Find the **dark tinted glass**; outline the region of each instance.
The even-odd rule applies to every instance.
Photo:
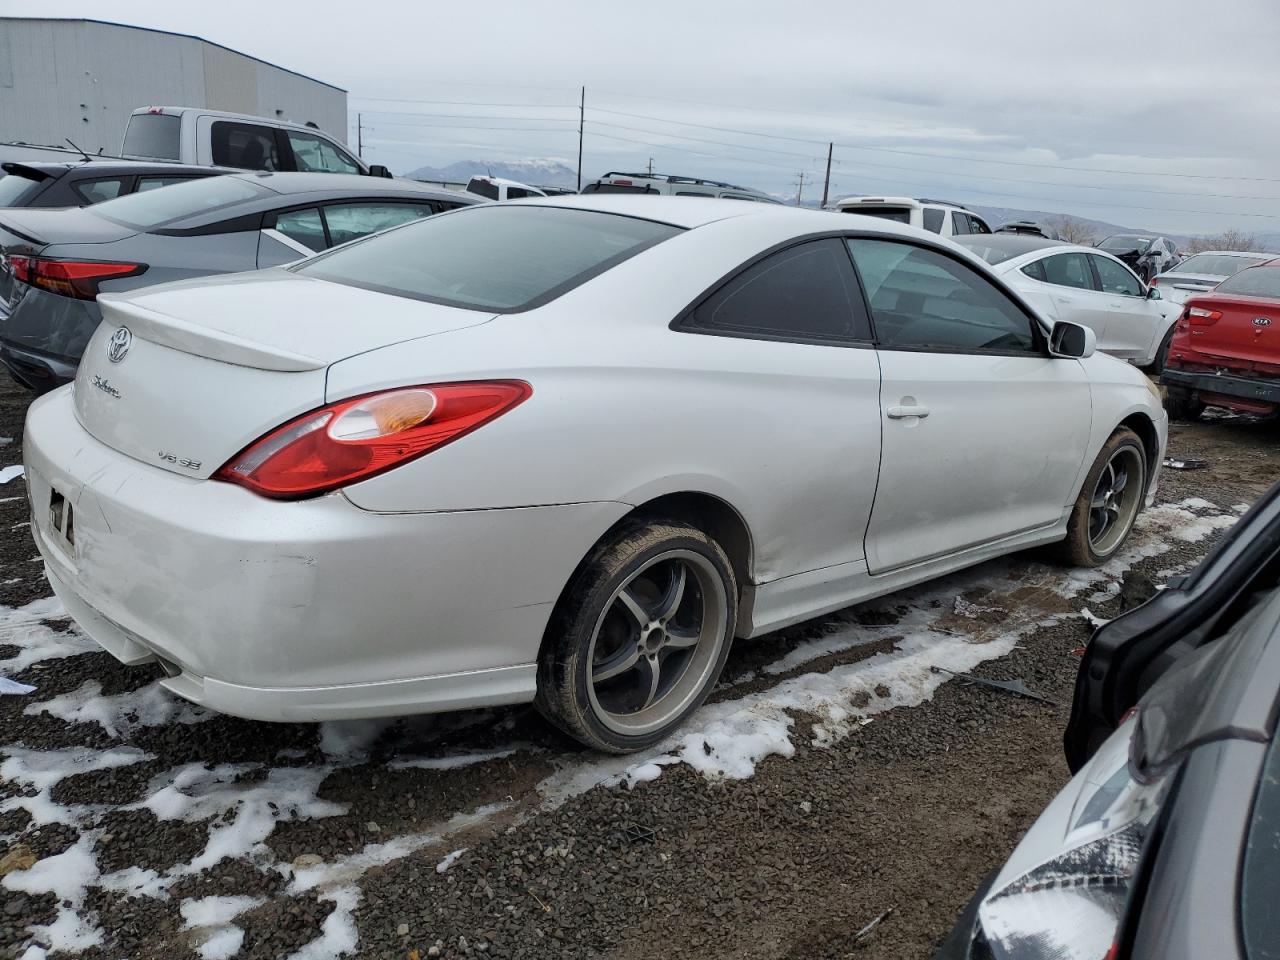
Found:
[[[1110,259],[1095,255],[1091,256],[1103,292],[1135,297],[1143,296],[1143,289],[1136,277],[1124,266]]]
[[[924,229],[937,234],[941,233],[943,224],[945,217],[944,211],[936,208],[925,208],[923,211],[923,223]]]
[[[125,156],[147,157],[169,160],[180,160],[181,117],[160,114],[138,114],[130,117],[125,134],[122,152]]]
[[[1047,281],[1046,272],[1042,261],[1034,261],[1022,267],[1022,272],[1028,276],[1041,281]],[[999,262],[993,260],[992,263]]]
[[[498,200],[500,196],[500,192],[498,186],[490,181],[478,178],[472,178],[467,185],[466,190],[471,193],[478,195],[491,200]]]
[[[1095,289],[1093,277],[1085,254],[1074,253],[1051,256],[1043,260],[1046,281],[1057,285],[1082,289]]]
[[[970,233],[968,219],[966,215],[957,211],[952,211],[952,215],[953,235],[966,235]]]
[[[797,340],[869,339],[869,328],[847,253],[838,239],[810,242],[776,253],[744,270],[700,304],[687,322],[690,328],[715,332],[754,334]]]
[[[1099,248],[1115,254],[1127,253],[1132,251],[1145,252],[1152,242],[1151,238],[1146,238],[1134,236],[1121,236],[1107,237],[1097,245]]]
[[[873,207],[851,207],[843,208],[841,212],[873,217],[905,224],[910,224],[910,209],[886,207],[877,208]]]
[[[480,204],[457,212],[429,218],[355,243],[297,267],[298,273],[393,294],[478,310],[517,311],[542,304],[643,250],[682,231],[677,227],[646,220],[587,211],[536,206]]]
[[[970,229],[971,233],[980,235],[985,234],[991,234],[991,230],[984,221],[977,217],[970,215],[969,220]]]
[[[1274,739],[1268,752],[1257,794],[1247,842],[1241,879],[1241,929],[1249,960],[1280,960],[1280,874],[1280,739]]]
[[[277,218],[275,230],[314,251],[324,250],[327,246],[323,224],[319,210],[315,207],[280,214]]]
[[[1254,267],[1239,272],[1223,281],[1215,288],[1215,292],[1254,297],[1280,298],[1280,268],[1270,267]]]
[[[24,205],[25,201],[41,189],[42,182],[17,175],[8,174],[0,176],[0,207],[12,207]]]
[[[197,179],[156,190],[134,193],[93,206],[94,212],[122,224],[144,230],[203,213],[215,212],[240,203],[267,195],[268,191],[236,176],[220,176]]]
[[[604,183],[591,183],[582,189],[582,194],[599,193],[609,194],[613,193],[630,194],[641,194],[650,192],[650,188],[646,186],[623,185]]]
[[[938,252],[895,241],[853,239],[848,241],[871,307],[878,342],[884,347],[926,350],[942,350],[1020,352],[1036,349],[1030,318],[996,286],[969,267]]]
[[[211,146],[214,165],[253,170],[280,170],[281,166],[274,130],[268,127],[223,121],[216,121],[211,126]]]

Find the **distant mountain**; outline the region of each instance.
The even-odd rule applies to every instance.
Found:
[[[1016,220],[1029,220],[1051,223],[1061,218],[1066,217],[1082,224],[1092,231],[1096,241],[1114,234],[1139,234],[1163,236],[1180,243],[1186,243],[1188,236],[1129,226],[1124,226],[1104,221],[1068,214],[970,204],[966,204],[967,208],[981,216],[995,229],[1008,222]]]
[[[441,167],[424,166],[403,174],[405,178],[429,181],[465,182],[475,175],[486,175],[513,180],[535,186],[551,186],[569,188],[577,188],[577,170],[560,160],[549,158],[509,161],[463,160]]]

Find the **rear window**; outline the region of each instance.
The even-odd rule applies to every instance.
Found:
[[[841,212],[863,215],[905,224],[910,224],[911,208],[897,207],[853,207],[843,208]]]
[[[19,175],[9,174],[0,175],[0,207],[12,207],[24,205],[27,200],[40,190],[43,181],[32,180]]]
[[[583,194],[599,193],[606,194],[643,194],[657,191],[648,186],[625,185],[609,183],[591,183],[582,189]]]
[[[181,117],[158,114],[137,114],[131,116],[126,130],[122,153],[127,156],[146,157],[176,161],[180,159]]]
[[[1264,262],[1270,258],[1266,256],[1251,257],[1239,256],[1226,256],[1211,254],[1197,254],[1178,264],[1170,273],[1228,277],[1244,269]]]
[[[993,246],[970,240],[966,240],[963,245],[991,265],[995,265],[1020,255],[1028,251],[1011,249],[1001,246]]]
[[[490,181],[477,178],[472,178],[467,185],[466,191],[484,197],[491,200],[498,200],[500,195],[499,187]]]
[[[1239,272],[1223,281],[1215,288],[1215,292],[1244,296],[1270,298],[1280,298],[1280,268],[1270,267],[1254,267]]]
[[[498,312],[517,312],[543,304],[643,250],[682,231],[678,227],[646,220],[588,211],[535,206],[478,205],[454,213],[433,217],[375,236],[294,267],[301,274],[376,291],[470,309]]]
[[[162,189],[134,193],[95,205],[92,211],[115,222],[141,230],[154,228],[199,214],[214,212],[270,194],[266,189],[235,176],[218,176],[198,179],[169,186]]]

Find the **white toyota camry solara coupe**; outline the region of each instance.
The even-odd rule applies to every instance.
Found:
[[[1068,562],[1096,565],[1118,550],[1154,489],[1168,425],[1157,395],[1138,371],[1094,350],[1093,332],[1066,322],[1051,326],[982,262],[949,241],[887,221],[738,201],[593,195],[475,206],[404,226],[279,269],[160,286],[102,298],[104,321],[87,348],[75,383],[32,404],[24,437],[34,533],[52,586],[83,630],[124,663],[160,662],[170,691],[220,711],[256,719],[300,721],[407,714],[530,701],[570,734],[598,749],[622,752],[657,742],[708,696],[735,637],[751,637],[1014,550],[1057,542]]]

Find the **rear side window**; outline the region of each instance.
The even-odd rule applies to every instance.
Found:
[[[864,340],[870,339],[870,329],[848,255],[839,239],[807,242],[773,254],[743,270],[698,305],[684,323],[684,328],[701,332],[733,334],[806,342]]]
[[[186,182],[194,178],[187,176],[144,176],[139,178],[136,188],[137,192],[151,190]]]
[[[969,215],[968,219],[971,233],[976,235],[989,234],[992,232],[988,226],[984,221],[977,217]]]
[[[284,213],[278,215],[275,228],[278,232],[314,251],[322,251],[327,247],[324,227],[319,210],[316,207]]]
[[[328,253],[296,267],[300,274],[386,293],[471,309],[498,312],[517,312],[541,305],[649,247],[681,232],[681,228],[648,220],[589,211],[524,205],[478,204],[467,209],[426,219]]]
[[[507,191],[507,199],[519,199],[539,195],[531,190],[519,187],[509,187]]]
[[[898,207],[856,207],[852,206],[841,210],[845,213],[856,214],[910,225],[910,208]]]
[[[129,118],[122,149],[123,155],[180,161],[181,117],[159,114],[136,114]]]
[[[1254,297],[1273,298],[1280,298],[1280,269],[1272,267],[1254,267],[1239,272],[1223,281],[1215,288],[1215,292]]]
[[[1047,282],[1047,276],[1043,261],[1038,260],[1030,263],[1021,268],[1022,273],[1032,278],[1043,282]]]
[[[848,240],[871,309],[878,343],[887,348],[933,351],[988,352],[1034,352],[1037,346],[1029,316],[1001,290],[971,268],[936,251],[899,242],[864,239]]]
[[[393,203],[379,203],[369,202],[331,205],[324,208],[324,214],[329,231],[331,244],[336,245],[431,215],[435,212],[429,204]]]
[[[121,194],[125,184],[125,178],[102,178],[98,179],[77,181],[72,184],[73,189],[84,202],[91,205],[115,198]]]
[[[488,199],[497,201],[500,197],[500,192],[498,186],[490,181],[479,178],[472,178],[467,184],[466,191]]]
[[[1046,282],[1061,286],[1083,289],[1095,289],[1092,272],[1084,254],[1073,253],[1051,256],[1042,261]]]
[[[932,232],[936,234],[941,234],[944,221],[944,211],[936,208],[925,208],[923,211],[923,226],[925,230]]]
[[[951,215],[952,219],[953,235],[966,235],[971,232],[967,215],[957,211],[953,211]]]
[[[236,176],[217,176],[198,179],[157,190],[129,194],[94,206],[94,212],[113,221],[141,230],[159,227],[178,220],[204,213],[212,213],[250,200],[269,195],[269,191]]]
[[[214,165],[251,170],[281,170],[281,166],[274,128],[227,121],[217,121],[212,124],[211,135],[212,158]]]

